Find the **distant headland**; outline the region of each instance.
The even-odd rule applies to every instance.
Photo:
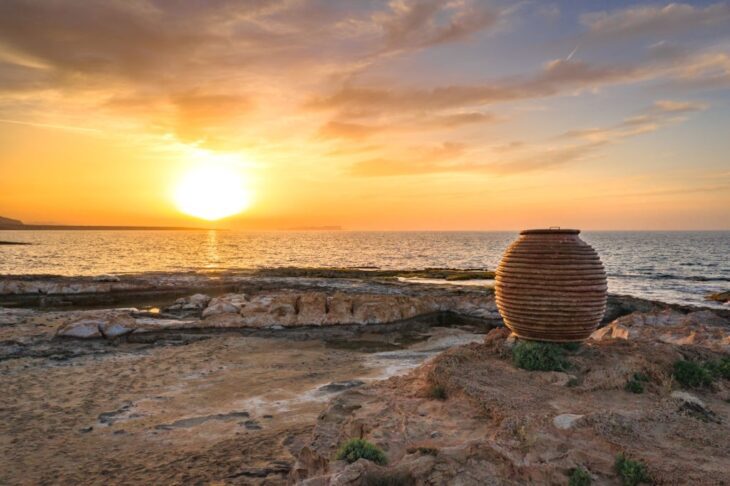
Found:
[[[206,230],[209,228],[168,226],[124,226],[102,225],[66,225],[44,224],[25,224],[19,220],[0,216],[0,230],[112,230],[184,230]]]

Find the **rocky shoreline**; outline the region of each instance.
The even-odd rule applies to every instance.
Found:
[[[459,479],[463,484],[525,484],[567,484],[567,472],[578,466],[588,469],[598,484],[617,484],[611,466],[614,454],[624,451],[643,460],[660,483],[672,484],[672,472],[684,467],[691,479],[713,485],[729,467],[726,440],[730,415],[728,382],[721,379],[708,388],[684,391],[672,380],[671,365],[678,359],[719,359],[730,354],[730,316],[727,311],[678,306],[623,296],[611,296],[603,325],[586,344],[570,356],[572,369],[562,372],[518,370],[507,358],[515,341],[504,332],[490,285],[464,285],[464,279],[489,277],[484,271],[431,270],[392,272],[346,269],[275,269],[242,272],[160,273],[92,277],[0,276],[0,383],[7,394],[0,410],[1,483],[117,484],[159,481],[236,484],[365,484],[377,477],[401,478],[404,484],[441,484]],[[363,437],[386,451],[390,465],[381,467],[363,460],[350,464],[335,460],[334,451],[346,438]],[[624,391],[625,382],[638,372],[650,377],[647,393],[639,396]],[[444,389],[444,399],[433,399],[427,390],[435,384]],[[700,415],[684,413],[701,402]]]

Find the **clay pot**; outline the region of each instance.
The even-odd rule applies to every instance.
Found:
[[[607,286],[605,270],[598,255],[592,247],[579,238],[580,230],[562,229],[536,229],[522,231],[518,239],[510,245],[503,256],[496,273],[496,302],[506,326],[520,338],[532,340],[559,342],[578,342],[586,340],[598,326],[606,310]]]

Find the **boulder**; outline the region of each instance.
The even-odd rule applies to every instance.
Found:
[[[167,312],[171,312],[173,313],[182,311],[183,313],[190,312],[195,312],[202,311],[208,304],[211,300],[211,298],[204,294],[195,294],[188,297],[179,298],[171,305],[163,309]]]
[[[553,425],[557,428],[562,430],[566,430],[571,428],[575,425],[584,417],[583,415],[566,413],[558,415],[553,419]]]
[[[210,317],[222,314],[238,314],[241,308],[228,301],[219,298],[215,298],[210,301],[207,307],[203,310],[202,314],[202,318],[206,319]]]
[[[107,338],[115,338],[133,332],[137,326],[137,322],[128,314],[117,311],[101,311],[103,312],[83,313],[79,316],[74,317],[68,322],[60,327],[55,334],[58,336],[86,339],[106,337]]]
[[[128,315],[121,314],[112,317],[107,320],[103,320],[100,322],[99,329],[105,338],[113,338],[128,334],[134,331],[136,324],[135,319]]]
[[[57,336],[87,339],[90,338],[101,338],[102,336],[100,329],[100,320],[96,318],[82,318],[69,323],[61,327],[57,332]]]

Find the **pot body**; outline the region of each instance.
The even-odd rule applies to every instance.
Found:
[[[579,238],[579,230],[557,229],[529,230],[521,232],[519,238],[508,247],[497,269],[495,290],[497,306],[506,326],[520,338],[532,340],[558,342],[578,342],[586,340],[598,326],[606,310],[607,286],[605,270],[598,255],[592,247]]]

